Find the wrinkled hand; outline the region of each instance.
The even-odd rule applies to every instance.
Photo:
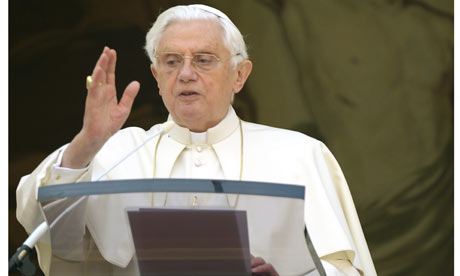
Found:
[[[130,113],[133,102],[139,90],[140,86],[139,82],[133,81],[126,87],[120,100],[118,101],[115,83],[116,51],[107,47],[105,47],[94,68],[92,75],[92,82],[88,88],[82,129],[74,139],[65,152],[63,158],[62,166],[72,168],[82,168],[86,166],[109,138],[123,126]]]
[[[86,101],[83,127],[82,131],[90,138],[95,140],[103,144],[117,131],[120,129],[128,117],[134,100],[139,90],[140,84],[136,81],[131,82],[126,88],[119,103],[118,101],[115,83],[116,51],[105,46],[104,50],[96,64],[92,74],[92,82],[88,89],[88,93]]]
[[[275,269],[270,263],[266,263],[264,259],[260,257],[255,257],[251,255],[251,261],[252,275],[263,276],[279,276],[279,275]]]

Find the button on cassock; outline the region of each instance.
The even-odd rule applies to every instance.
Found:
[[[198,159],[197,158],[194,162],[194,164],[196,167],[200,167],[202,164],[202,162]]]

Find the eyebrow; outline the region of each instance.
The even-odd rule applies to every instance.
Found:
[[[200,53],[205,54],[211,54],[216,55],[217,49],[216,47],[209,47],[205,48],[201,47],[202,48],[198,48],[198,50],[192,51],[192,54]],[[166,47],[160,51],[156,51],[159,52],[171,52],[178,53],[182,54],[183,52],[173,48],[169,47]]]
[[[200,54],[204,54],[217,55],[216,53],[208,50],[198,50],[200,51],[196,51],[192,52],[192,55]],[[162,51],[158,51],[158,53],[176,53],[182,55],[184,54],[179,51],[177,51],[166,49]]]
[[[216,55],[216,53],[214,52],[209,51],[205,50],[207,51],[198,51],[193,53],[196,54],[207,54]]]

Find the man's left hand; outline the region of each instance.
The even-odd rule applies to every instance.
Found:
[[[270,263],[266,263],[266,262],[263,258],[259,257],[255,257],[251,255],[251,261],[252,275],[256,276],[279,276],[279,275],[275,269]]]

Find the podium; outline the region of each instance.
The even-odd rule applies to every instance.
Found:
[[[304,212],[305,186],[260,182],[201,179],[129,179],[44,186],[39,188],[37,197],[50,230],[45,239],[49,242],[52,255],[49,275],[150,275],[237,276],[250,275],[250,255],[261,257],[273,265],[280,275],[326,275],[305,227]]]

